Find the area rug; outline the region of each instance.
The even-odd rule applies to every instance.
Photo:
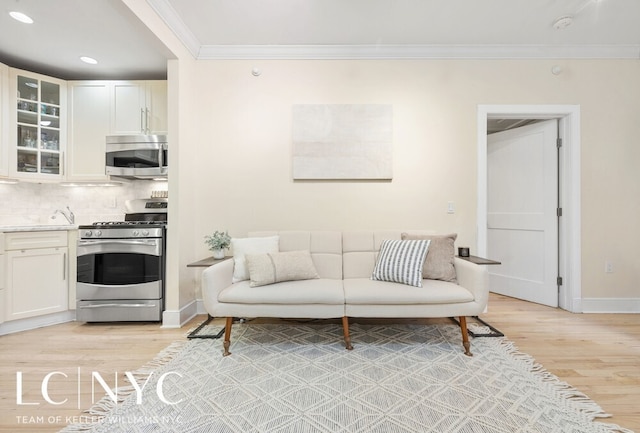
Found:
[[[109,395],[87,413],[88,423],[67,426],[62,432],[90,431],[97,432],[338,433],[494,432],[498,433],[531,432],[549,433],[554,432],[631,432],[618,426],[594,421],[607,416],[598,405],[536,364],[531,357],[520,352],[505,338],[472,338],[473,358],[463,355],[459,328],[454,325],[391,324],[387,325],[352,324],[351,333],[354,350],[346,351],[342,341],[342,328],[336,323],[316,323],[268,324],[250,323],[233,325],[231,356],[222,357],[222,340],[193,339],[174,345],[161,354],[154,368],[140,371],[136,377],[137,385],[120,391],[117,402]]]

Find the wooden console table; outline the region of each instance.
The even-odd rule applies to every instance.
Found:
[[[216,259],[212,257],[210,257],[191,263],[187,264],[187,267],[208,267],[216,263],[218,263],[229,259],[233,257],[230,256],[225,256],[224,258],[220,259]]]
[[[223,334],[225,329],[226,328],[222,327],[217,334],[205,334],[203,335],[198,333],[214,318],[207,314],[207,318],[195,329],[186,337],[189,339],[215,339],[220,338]],[[192,263],[187,264],[187,267],[191,267],[204,268],[208,267],[212,265],[233,258],[230,256],[226,256],[221,259],[216,259],[212,256]]]
[[[471,255],[467,257],[457,256],[456,257],[476,264],[481,265],[499,265],[502,263],[501,262],[476,256]]]
[[[472,316],[474,319],[483,325],[487,326],[490,330],[490,332],[485,334],[477,334],[468,329],[467,330],[470,336],[474,337],[503,337],[504,334],[486,322],[478,316]],[[471,255],[467,257],[455,256],[458,258],[480,265],[499,265],[502,263],[497,261],[476,256]],[[451,319],[459,325],[459,321],[455,318]]]

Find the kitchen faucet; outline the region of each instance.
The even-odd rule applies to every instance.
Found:
[[[54,212],[54,217],[52,218],[55,218],[55,214],[59,213],[63,215],[68,222],[70,224],[74,224],[75,220],[75,216],[74,214],[69,207],[70,206],[66,206],[68,213],[62,210],[58,209]]]

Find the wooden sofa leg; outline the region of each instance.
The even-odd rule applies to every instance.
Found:
[[[470,344],[469,337],[467,329],[466,318],[465,316],[460,316],[459,319],[460,326],[462,334],[463,346],[465,350],[465,355],[469,356],[473,356],[473,355],[470,351]]]
[[[233,323],[233,317],[227,317],[226,320],[224,338],[223,347],[224,349],[223,356],[228,356],[232,354],[229,352],[230,342],[230,338],[231,330]]]
[[[349,326],[348,317],[343,315],[342,320],[343,332],[344,336],[345,346],[347,350],[352,350],[353,348],[350,337],[349,330]]]

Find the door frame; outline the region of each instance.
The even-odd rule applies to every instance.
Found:
[[[487,246],[487,129],[487,119],[496,118],[559,119],[559,134],[563,141],[559,154],[560,159],[559,194],[563,215],[559,221],[559,274],[563,279],[558,298],[560,308],[576,313],[582,312],[581,297],[581,193],[580,146],[580,105],[478,105],[477,118],[477,197],[477,254],[486,258]]]

